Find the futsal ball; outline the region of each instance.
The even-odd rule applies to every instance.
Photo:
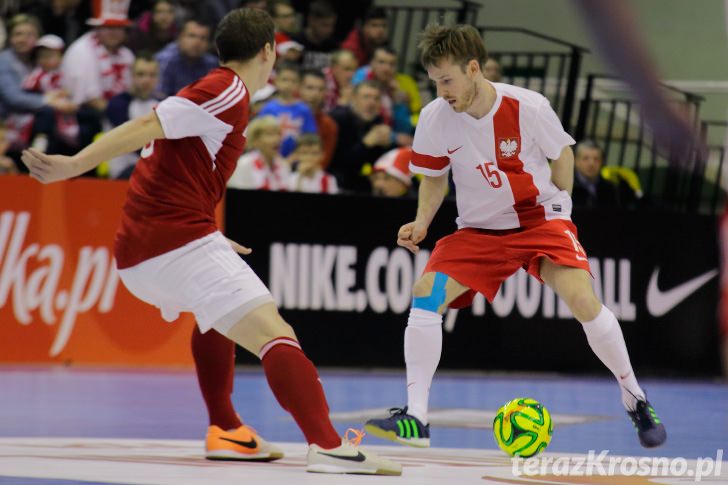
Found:
[[[550,441],[553,433],[553,424],[548,410],[539,402],[531,398],[517,398],[508,402],[498,410],[493,422],[493,431],[495,440],[499,447],[509,455],[527,458],[536,455],[546,448]]]

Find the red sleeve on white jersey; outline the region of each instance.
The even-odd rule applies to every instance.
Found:
[[[410,171],[417,174],[436,177],[447,173],[450,167],[450,159],[446,152],[447,148],[445,147],[437,130],[438,99],[422,110],[415,133],[410,164]]]
[[[558,159],[564,147],[575,144],[575,140],[563,129],[561,122],[549,103],[548,99],[544,99],[538,107],[536,118],[533,122],[534,123],[533,130],[535,141],[546,157],[552,160]],[[530,120],[522,120],[527,122]]]

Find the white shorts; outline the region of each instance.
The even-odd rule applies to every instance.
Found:
[[[191,312],[195,315],[198,325],[203,333],[213,328],[224,334],[247,313],[263,304],[275,301],[268,289],[247,263],[240,258],[220,231],[191,242],[181,247],[145,261],[129,268],[119,270],[120,278],[131,293],[141,300],[159,308],[164,319],[170,322],[176,320],[181,312]]]

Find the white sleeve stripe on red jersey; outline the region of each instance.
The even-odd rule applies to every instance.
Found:
[[[207,111],[210,112],[217,109],[221,106],[229,102],[229,100],[236,97],[243,88],[242,83],[238,83],[234,89],[228,94],[223,98],[219,100],[215,103],[211,105],[202,107]]]
[[[235,97],[231,99],[224,105],[215,109],[209,110],[210,114],[217,115],[224,112],[233,106],[241,101],[245,97],[246,91],[244,85],[239,92]]]
[[[206,101],[200,104],[201,107],[206,108],[212,105],[218,103],[222,99],[228,96],[233,89],[235,89],[240,79],[236,77],[230,85],[216,97],[212,99]]]
[[[225,101],[242,83],[238,77],[235,77],[231,85],[226,88],[223,92],[216,97],[212,99],[200,104],[201,108],[208,110],[221,103],[224,103]]]
[[[216,103],[212,105],[202,108],[210,112],[212,112],[216,110],[220,107],[228,103],[232,99],[238,96],[239,93],[245,89],[242,83],[239,83],[233,91],[224,98]]]

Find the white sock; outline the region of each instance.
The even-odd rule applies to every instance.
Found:
[[[613,374],[619,383],[622,394],[622,401],[626,409],[631,410],[635,409],[637,398],[644,399],[645,395],[637,381],[632,368],[623,335],[619,323],[614,315],[606,306],[602,305],[601,311],[593,321],[581,322],[592,350]]]
[[[439,362],[442,348],[442,314],[416,308],[412,308],[409,314],[408,323],[405,333],[405,341],[404,346],[407,375],[408,407],[408,414],[415,416],[424,424],[428,424],[428,406],[430,386]]]

